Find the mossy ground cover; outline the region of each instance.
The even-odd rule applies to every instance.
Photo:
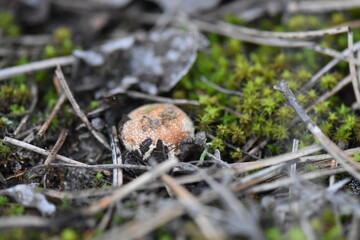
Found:
[[[191,109],[197,131],[204,131],[208,136],[208,151],[213,154],[215,149],[219,150],[223,160],[229,163],[245,160],[246,153],[266,139],[267,143],[264,149],[255,153],[254,157],[267,157],[290,151],[292,139],[299,139],[301,148],[317,142],[301,122],[297,121],[295,112],[287,103],[283,95],[272,88],[279,79],[286,79],[301,105],[305,108],[311,105],[322,95],[336,86],[349,72],[347,63],[342,62],[322,77],[316,86],[307,90],[301,89],[320,68],[332,58],[310,50],[263,46],[243,42],[239,40],[208,33],[209,45],[206,49],[199,51],[194,65],[190,71],[176,86],[169,95],[174,98],[190,99],[199,101],[200,106]],[[0,133],[2,138],[15,130],[32,101],[30,81],[34,81],[38,88],[39,103],[27,124],[27,129],[45,122],[60,96],[53,83],[53,72],[44,70],[27,75],[22,75],[0,83]],[[18,149],[0,142],[0,170],[8,176],[17,176],[8,181],[13,185],[24,183],[36,183],[51,189],[63,190],[69,182],[66,178],[71,176],[86,187],[106,188],[112,183],[109,171],[86,173],[74,170],[50,169],[44,172],[25,172],[30,168],[35,166],[38,159],[17,153]],[[360,122],[357,111],[352,109],[351,105],[355,100],[351,89],[344,89],[342,92],[318,104],[311,110],[310,114],[315,123],[336,143],[347,148],[357,146],[360,140]],[[280,15],[276,17],[261,19],[253,23],[250,27],[279,32],[316,30],[339,25],[360,18],[360,11],[356,9],[350,11],[319,15],[295,15],[284,21]],[[74,34],[67,27],[59,27],[51,32],[51,42],[40,49],[35,57],[19,55],[8,61],[6,66],[21,65],[36,60],[69,55],[75,49]],[[17,228],[0,232],[0,239],[47,239],[51,237],[68,240],[77,239],[89,239],[101,235],[103,230],[66,226],[67,227],[40,231]],[[323,239],[343,239],[352,215],[339,214],[330,206],[325,206],[311,216],[309,225],[317,236]],[[297,216],[292,216],[287,225],[282,227],[274,218],[271,205],[260,218],[259,223],[267,239],[306,239],[306,233],[297,224],[301,222]],[[44,138],[36,139],[36,143],[45,147],[54,143],[61,128],[66,127],[76,128],[80,124],[71,110],[70,104],[66,104],[51,123],[48,133]],[[172,239],[173,233],[178,226],[183,227],[187,239],[202,239],[203,237],[193,221],[187,217],[157,229],[151,237],[159,239]],[[28,209],[4,196],[0,196],[0,217],[19,216],[28,214],[39,215],[32,209]],[[21,28],[16,22],[13,15],[4,11],[0,15],[0,31],[6,38],[15,39],[21,35]],[[51,199],[58,207],[60,213],[56,217],[62,217],[70,211],[76,211],[91,200],[71,200],[65,199]],[[318,38],[319,44],[341,51],[347,47],[347,34]],[[125,201],[124,206],[130,212],[134,209],[153,204],[155,196],[145,193],[142,197]],[[137,216],[127,215],[125,210],[125,215],[113,214],[109,225],[116,226],[132,220]],[[96,109],[101,104],[87,95],[86,101],[80,103],[88,111]],[[267,195],[263,194],[248,195],[250,200],[245,206],[251,208],[252,201],[259,204]],[[228,15],[223,19],[229,23],[248,26],[244,21],[232,15]],[[360,30],[356,27],[353,31],[355,43],[360,40]],[[105,214],[101,212],[92,219],[99,223]],[[304,166],[304,171],[314,171],[318,168],[313,165]],[[188,186],[195,192],[201,192],[201,186]],[[219,91],[212,84],[234,92]],[[166,191],[159,191],[159,196],[166,195]],[[216,202],[213,206],[220,207],[222,203]],[[339,180],[348,176],[344,175],[338,176]],[[76,144],[66,148],[77,148]],[[256,161],[250,157],[246,161]],[[355,154],[354,159],[358,160],[359,156]],[[211,84],[203,80],[204,76]]]
[[[196,99],[201,103],[196,121],[198,129],[212,134],[215,138],[211,140],[211,148],[223,150],[227,147],[224,143],[228,143],[241,149],[251,139],[256,138],[258,143],[266,139],[272,139],[271,143],[267,147],[275,153],[290,151],[288,142],[294,139],[300,139],[300,146],[307,146],[316,142],[311,135],[306,133],[305,126],[301,124],[292,124],[295,117],[295,112],[287,103],[281,93],[272,88],[279,79],[286,79],[291,90],[295,92],[297,99],[304,108],[308,107],[323,94],[336,86],[339,81],[349,74],[348,66],[340,63],[329,73],[322,76],[318,84],[313,88],[304,90],[300,88],[323,66],[328,62],[330,58],[310,50],[288,49],[248,44],[236,39],[209,34],[210,44],[209,49],[199,53],[195,65],[188,75],[181,81],[173,94],[174,97]],[[355,112],[351,110],[351,99],[346,102],[341,101],[341,95],[337,95],[316,105],[310,113],[313,119],[321,128],[327,134],[337,143],[343,142],[355,146],[360,138],[360,122]],[[309,16],[297,15],[290,18],[286,25],[267,20],[260,21],[259,25],[268,30],[277,31],[293,31],[312,30],[321,28],[330,27],[334,24],[341,24],[348,20],[350,16],[340,13],[336,13],[321,19],[316,16]],[[347,38],[346,33],[338,36],[326,36],[320,40],[320,44],[338,49],[344,49]],[[200,79],[203,75],[212,83],[229,90],[238,91],[242,94],[230,94],[221,92]],[[228,150],[234,161],[242,159],[243,155],[236,151]],[[225,20],[232,23],[237,23],[241,22],[233,16],[228,16]],[[360,37],[360,30],[354,30],[354,41],[358,41]]]

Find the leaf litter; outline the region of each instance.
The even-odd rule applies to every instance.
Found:
[[[135,152],[126,151],[109,132],[117,128],[120,132],[129,112],[142,104],[157,101],[172,103],[170,97],[174,88],[192,69],[199,51],[208,51],[208,42],[201,32],[211,29],[197,20],[197,14],[210,18],[207,23],[216,28],[212,18],[224,11],[232,13],[230,6],[237,1],[171,1],[153,0],[164,13],[155,12],[160,19],[167,17],[169,13],[183,25],[171,20],[164,25],[155,23],[146,9],[155,6],[135,1],[92,1],[86,8],[94,11],[99,5],[106,8],[113,7],[122,12],[143,11],[138,20],[152,27],[148,32],[148,26],[141,26],[138,32],[129,31],[111,40],[100,38],[100,43],[91,44],[88,50],[73,49],[72,54],[62,62],[56,62],[56,58],[33,65],[35,69],[18,66],[0,74],[0,80],[24,73],[41,71],[58,65],[53,83],[59,86],[58,93],[64,93],[73,106],[69,111],[73,118],[65,118],[66,113],[58,113],[61,126],[69,129],[69,137],[52,152],[58,135],[51,129],[46,130],[44,138],[25,132],[35,126],[27,120],[17,140],[12,139],[10,123],[6,132],[0,133],[4,143],[22,150],[20,152],[2,155],[0,170],[0,194],[8,197],[19,205],[37,209],[43,219],[51,221],[52,227],[42,225],[50,235],[55,235],[67,228],[91,231],[91,237],[95,237],[95,229],[104,231],[100,238],[150,238],[164,237],[223,239],[243,237],[247,239],[274,239],[278,230],[280,235],[290,237],[294,232],[309,239],[316,239],[331,230],[336,234],[351,239],[357,236],[359,220],[358,181],[352,178],[341,178],[334,184],[324,188],[324,176],[347,172],[342,166],[317,170],[310,176],[305,170],[304,162],[316,162],[321,160],[304,160],[304,157],[313,153],[303,153],[295,175],[288,166],[299,160],[296,152],[278,156],[277,161],[263,168],[262,163],[275,160],[264,156],[257,161],[235,163],[228,161],[226,151],[214,150],[214,155],[207,151],[212,146],[206,140],[213,137],[210,133],[198,132],[194,138],[184,140],[181,147],[183,156],[173,156],[168,154],[161,143],[157,143],[154,153],[147,161]],[[70,12],[80,14],[85,4],[80,1],[65,1],[52,6],[60,12],[66,13],[66,8],[78,3]],[[266,9],[262,2],[257,5],[239,5],[239,15],[257,14],[248,19],[256,19],[260,8]],[[6,204],[0,206],[0,229],[16,226],[10,216],[6,216]],[[260,40],[243,32],[243,36],[236,35],[240,29],[233,27],[233,37],[256,43],[266,41],[266,35]],[[184,99],[185,109],[196,120],[196,107],[203,102]],[[53,152],[53,163],[43,167],[44,159],[30,151],[48,155]],[[99,112],[89,116],[87,104],[95,99]],[[313,50],[336,57],[338,53],[314,47]],[[95,213],[102,213],[96,225],[87,221],[75,221],[79,219],[95,220]],[[31,218],[24,218],[21,226],[32,228]],[[91,33],[95,39],[103,34],[100,28]],[[274,40],[274,34],[268,38],[277,44],[282,43],[281,37]],[[115,174],[124,178],[120,181],[111,175]],[[72,215],[62,210],[66,207],[70,208]],[[18,123],[10,117],[14,129]],[[56,222],[49,215],[63,219]],[[150,146],[144,141],[141,150]],[[212,83],[217,89],[228,90]],[[40,103],[36,103],[38,107],[35,111],[41,111]],[[40,215],[27,210],[28,215]],[[236,151],[237,146],[226,145]],[[25,49],[35,56],[37,52]],[[196,21],[192,22],[190,16],[195,16]],[[327,223],[319,226],[318,220]],[[352,68],[357,64],[351,59]],[[118,20],[110,11],[109,15]],[[249,158],[252,153],[245,152]],[[324,166],[330,161],[326,158]],[[226,35],[231,35],[227,28]],[[215,29],[214,33],[222,33]],[[204,83],[210,85],[210,80]],[[248,166],[251,171],[245,171]],[[43,59],[38,55],[36,59]]]

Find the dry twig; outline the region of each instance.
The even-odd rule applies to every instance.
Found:
[[[199,102],[195,100],[181,99],[175,99],[157,96],[152,95],[139,92],[130,90],[125,92],[126,95],[132,98],[139,99],[143,99],[157,102],[168,103],[178,105],[190,105],[199,106]]]
[[[48,156],[50,154],[49,151],[43,149],[27,143],[13,138],[7,137],[6,136],[3,140],[3,142],[12,144],[13,145],[32,151],[38,153],[42,155]],[[88,166],[87,164],[83,163],[77,161],[61,155],[57,154],[56,155],[56,159],[61,161],[67,163],[79,166]]]
[[[115,126],[112,126],[111,129],[111,140],[112,156],[112,160],[113,164],[117,165],[118,164],[122,164],[122,159],[119,142],[118,134]],[[113,186],[121,186],[123,183],[123,173],[120,167],[117,169],[113,169]]]
[[[307,129],[313,134],[325,150],[337,160],[345,169],[347,171],[352,175],[358,179],[360,179],[360,165],[345,153],[333,142],[323,133],[319,127],[315,125],[315,124],[306,113],[305,111],[298,102],[295,96],[289,88],[287,82],[284,80],[280,80],[274,88],[277,90],[281,91],[300,118],[306,125]]]
[[[0,70],[0,80],[2,80],[17,76],[24,74],[33,72],[58,66],[64,66],[73,64],[75,61],[75,57],[71,56],[63,56],[65,57],[60,57],[48,59],[19,66],[16,66]]]
[[[177,183],[173,178],[165,174],[161,176],[162,181],[172,190],[179,199],[179,200],[187,210],[190,215],[192,216],[202,232],[207,239],[225,239],[225,237],[221,230],[204,215],[204,208],[197,198],[193,195],[186,189]]]
[[[110,146],[107,142],[104,136],[95,130],[92,126],[85,114],[83,113],[75,99],[68,85],[62,72],[60,67],[58,66],[55,72],[56,75],[66,96],[73,107],[75,111],[79,117],[84,123],[94,137],[106,148],[110,150],[111,150]]]
[[[37,134],[42,137],[47,130],[51,123],[51,122],[54,118],[58,112],[61,108],[61,107],[65,102],[67,98],[65,94],[63,92],[58,99],[55,106],[54,107],[49,116],[41,127]]]
[[[240,173],[256,169],[274,165],[290,161],[298,158],[304,156],[308,155],[321,150],[324,148],[319,145],[311,145],[313,146],[306,147],[299,150],[295,152],[291,152],[283,154],[273,157],[261,160],[250,162],[237,163],[231,164],[232,169],[238,173]]]
[[[66,129],[62,129],[58,138],[54,146],[49,153],[49,154],[46,159],[43,166],[48,167],[56,157],[58,151],[59,151],[66,139],[68,132]]]
[[[155,167],[151,170],[143,174],[131,182],[114,191],[111,195],[106,196],[101,199],[83,210],[82,213],[85,215],[91,215],[96,213],[106,208],[111,205],[116,201],[118,201],[122,199],[132,192],[154,179],[160,176],[169,170],[178,163],[178,159],[174,156],[172,156],[166,161],[161,163]]]
[[[353,33],[350,28],[348,34],[348,39],[349,57],[349,62],[350,74],[353,87],[353,90],[355,94],[357,105],[360,106],[360,97],[359,84],[359,80],[357,77],[355,63],[353,48]]]

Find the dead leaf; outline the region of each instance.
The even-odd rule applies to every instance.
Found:
[[[159,92],[167,92],[187,73],[193,64],[196,58],[196,54],[198,47],[198,38],[196,34],[172,28],[164,30],[155,30],[149,33],[147,40],[143,43],[136,46],[130,49],[130,67],[132,74],[140,79],[139,86],[142,90],[150,94],[156,94]]]

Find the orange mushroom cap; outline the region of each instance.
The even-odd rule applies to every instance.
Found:
[[[172,151],[176,154],[178,154],[180,142],[184,139],[194,136],[194,128],[193,123],[186,113],[177,107],[171,104],[150,104],[139,107],[128,114],[129,120],[124,123],[121,133],[121,139],[126,149],[130,151],[137,150],[140,152],[140,146],[146,139],[150,138],[152,142],[150,149],[144,156],[145,158],[149,157],[152,151],[156,146],[157,140],[162,140],[163,144],[168,147],[169,151]]]

